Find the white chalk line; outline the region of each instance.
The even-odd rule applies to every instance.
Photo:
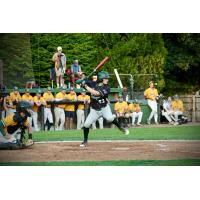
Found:
[[[156,143],[161,142],[185,142],[190,143],[195,142],[200,143],[200,140],[89,140],[89,143],[123,143],[121,142],[126,143],[145,143],[152,142]],[[36,144],[49,144],[53,143],[51,144],[58,143],[79,143],[83,141],[81,140],[76,140],[74,141],[47,141],[33,142]]]

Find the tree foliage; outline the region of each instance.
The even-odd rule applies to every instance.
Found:
[[[0,34],[1,43],[0,44],[0,58],[4,63],[4,79],[7,87],[13,87],[13,85],[24,86],[24,82],[33,78],[33,71],[35,79],[41,87],[45,87],[50,84],[49,80],[50,70],[53,67],[51,59],[58,46],[62,46],[63,50],[67,58],[67,67],[69,69],[74,59],[78,59],[83,71],[87,74],[91,72],[98,63],[106,56],[110,56],[110,61],[102,68],[110,73],[116,68],[120,74],[132,74],[134,77],[134,88],[143,88],[147,87],[149,79],[154,79],[157,81],[159,90],[169,93],[172,92],[191,92],[200,89],[200,72],[199,68],[200,58],[200,34],[167,34],[139,33],[135,34],[129,33],[74,33],[53,34],[47,33],[44,34],[38,33],[32,34]],[[123,80],[123,84],[128,86],[131,84],[126,75]],[[139,74],[156,74],[156,76],[151,75],[147,76],[139,76]],[[117,84],[116,79],[112,83],[116,88]]]

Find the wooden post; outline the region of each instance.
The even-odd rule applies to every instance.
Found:
[[[0,60],[0,84],[3,85],[3,62],[4,61]]]
[[[192,122],[196,122],[196,97],[194,94],[192,97]]]

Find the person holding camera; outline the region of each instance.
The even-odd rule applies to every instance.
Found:
[[[62,53],[62,47],[60,46],[58,47],[57,48],[57,52],[53,55],[52,60],[54,63],[56,75],[56,78],[57,88],[65,86],[64,85],[64,77],[63,79],[66,69],[66,57],[64,53]]]

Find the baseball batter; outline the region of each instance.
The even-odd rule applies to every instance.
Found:
[[[108,94],[110,93],[110,89],[108,85],[108,81],[110,77],[108,73],[106,71],[102,71],[98,73],[98,83],[95,87],[94,89],[88,86],[86,81],[84,80],[78,80],[78,84],[82,83],[81,84],[87,91],[91,93],[91,109],[89,115],[88,115],[83,127],[84,139],[80,146],[81,147],[86,147],[88,143],[88,141],[89,129],[93,122],[94,122],[99,118],[102,116],[104,118],[109,122],[110,122],[117,126],[121,131],[127,135],[129,134],[129,130],[127,128],[120,126],[120,125],[117,120],[113,115],[111,111],[111,109],[108,102]]]

